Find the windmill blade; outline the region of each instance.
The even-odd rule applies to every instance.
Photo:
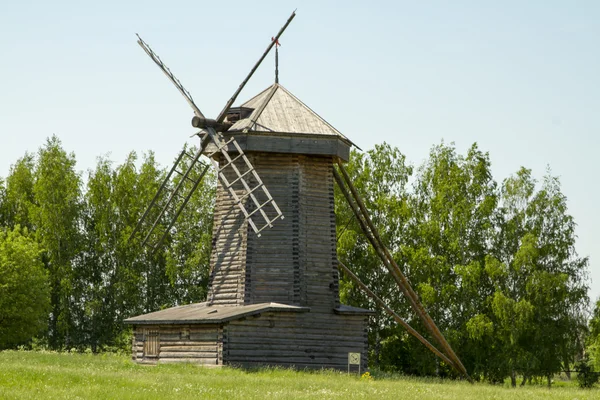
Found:
[[[284,219],[283,214],[256,171],[238,144],[234,137],[227,140],[211,126],[207,126],[205,129],[218,149],[208,156],[215,166],[220,181],[229,192],[242,212],[254,232],[260,237],[262,230],[272,227],[272,222],[278,219]],[[239,94],[288,26],[295,16],[295,10],[273,39],[261,57],[227,103],[215,121],[217,128],[224,120],[227,112],[233,104]],[[219,166],[213,155],[219,154],[225,161],[225,166]],[[258,226],[252,218],[259,215],[265,223]],[[238,155],[233,157],[229,153],[228,148],[231,143]],[[234,184],[242,185],[243,194],[237,195]],[[230,182],[226,176],[227,170],[235,178]],[[253,210],[248,211],[244,204],[247,200]],[[252,177],[255,183],[254,187],[245,179]],[[237,160],[241,164],[239,169],[236,165]],[[271,213],[267,213],[267,207]]]
[[[223,123],[227,112],[233,104],[240,93],[249,80],[273,47],[278,41],[280,37],[296,15],[294,10],[284,25],[273,39],[261,57],[251,70],[248,75],[240,85],[218,116],[216,120],[219,124]]]
[[[210,164],[206,164],[203,169],[199,177],[192,181],[193,182],[193,186],[186,196],[183,202],[176,212],[171,221],[165,229],[162,235],[156,244],[152,248],[152,252],[156,251],[163,242],[169,232],[173,226],[176,222],[179,216],[191,198],[193,194],[204,177],[210,166]],[[190,169],[194,166],[192,165]],[[184,180],[182,177],[182,181]]]
[[[191,172],[199,161],[200,158],[208,141],[204,139],[200,148],[193,158],[185,172],[179,172],[181,179],[175,187],[150,228],[141,244],[147,244],[150,237],[157,226],[182,188],[183,188]],[[186,198],[183,205],[185,205],[197,187],[206,172],[206,168],[204,168],[200,176],[194,182],[193,180],[194,185],[191,191]],[[175,221],[173,219],[166,230],[171,228]],[[174,219],[176,219],[181,211],[178,211]],[[160,241],[164,240],[164,234]],[[156,245],[152,247],[158,246]]]
[[[164,179],[149,205],[136,225],[129,237],[129,241],[141,230],[144,223],[152,214],[153,221],[151,226],[148,230],[144,230],[145,235],[142,241],[142,245],[147,245],[152,234],[159,225],[163,216],[169,210],[171,204],[175,205],[174,199],[182,197],[177,195],[184,187],[185,182],[191,182],[192,186],[187,193],[183,201],[167,226],[168,227],[162,229],[163,233],[159,240],[153,245],[149,246],[154,250],[160,245],[197,188],[205,175],[210,165],[199,161],[201,155],[209,141],[207,134],[201,139],[201,146],[198,152],[193,156],[184,148],[177,158],[169,172]],[[175,173],[181,176],[181,180],[174,188],[169,185]],[[166,197],[169,199],[163,204],[159,203],[159,199]],[[189,165],[185,166],[184,157],[190,158]],[[198,165],[202,168],[200,170],[196,169]]]
[[[149,215],[155,204],[158,199],[165,189],[177,167],[186,153],[186,149],[183,149],[169,172],[161,184],[158,190],[151,201],[149,205],[144,212],[142,216],[138,221],[134,229],[127,240],[130,241],[140,229],[143,223]]]
[[[189,92],[174,75],[170,70],[163,62],[160,58],[140,36],[136,33],[138,39],[137,43],[141,46],[148,55],[157,65],[165,74],[178,90],[184,97],[188,103],[192,108],[197,117],[204,118],[204,116],[197,105],[195,103],[190,93]]]
[[[255,169],[233,136],[226,141],[222,134],[210,127],[206,129],[216,146],[216,150],[207,155],[215,167],[219,179],[224,187],[230,194],[255,233],[260,237],[262,230],[272,227],[272,222],[278,219],[284,219],[283,214]],[[258,226],[252,218],[256,215],[260,215],[265,223]],[[222,166],[212,157],[216,155],[226,160]],[[228,150],[230,145],[233,146],[237,155],[232,156]],[[248,211],[245,205],[246,201],[253,209]],[[251,177],[253,182],[248,181]],[[241,190],[241,194],[236,193]]]

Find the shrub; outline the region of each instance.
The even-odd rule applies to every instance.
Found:
[[[578,383],[581,388],[592,388],[598,381],[600,377],[599,373],[594,371],[588,359],[585,358],[578,362],[575,368],[578,373],[577,378]]]
[[[0,231],[0,349],[15,347],[28,342],[47,327],[47,320],[50,304],[50,292],[47,272],[44,268],[40,256],[40,249],[37,243],[30,238],[26,229],[21,229],[18,225],[11,231]]]

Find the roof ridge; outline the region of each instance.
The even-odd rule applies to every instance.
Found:
[[[262,95],[270,89],[273,85],[270,85],[259,93],[254,96],[248,100],[241,104],[241,107],[245,107],[248,103],[250,103],[261,96]],[[276,82],[274,85],[278,85]]]
[[[256,125],[258,120],[268,104],[271,100],[278,89],[283,87],[277,83],[275,83],[260,93],[264,93],[267,89],[269,92],[265,95],[263,100],[261,104],[256,108],[248,118],[249,118],[251,122],[251,126]]]

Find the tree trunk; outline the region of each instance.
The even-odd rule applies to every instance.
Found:
[[[513,388],[516,387],[516,382],[517,384],[516,377],[516,373],[514,369],[511,369],[511,376],[510,374],[511,380],[511,385]]]
[[[381,338],[378,331],[376,333],[374,355],[374,365],[376,368],[380,368],[380,364],[381,342]]]
[[[551,380],[552,376],[550,373],[548,376],[547,374],[547,382],[548,388],[551,388],[552,378]]]

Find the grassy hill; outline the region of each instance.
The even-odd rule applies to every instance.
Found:
[[[457,399],[461,400],[478,399],[600,399],[600,389],[584,390],[577,388],[574,384],[562,385],[548,389],[542,386],[530,386],[515,389],[481,383],[473,385],[463,382],[404,377],[390,378],[376,377],[370,380],[335,372],[299,372],[281,369],[267,369],[256,371],[246,371],[228,368],[203,368],[190,365],[162,365],[155,367],[135,365],[127,357],[109,354],[99,355],[43,352],[7,351],[0,353],[0,399],[108,399],[160,399],[164,398],[191,399],[345,399]]]

